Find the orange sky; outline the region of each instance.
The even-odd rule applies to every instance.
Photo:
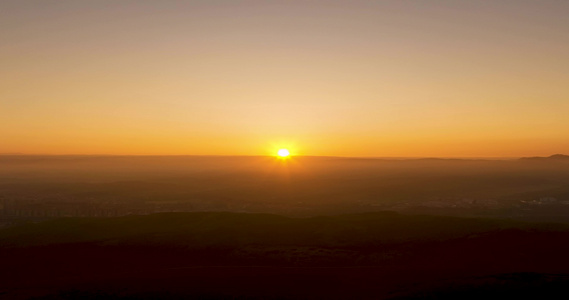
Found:
[[[145,154],[256,155],[272,154],[280,147],[290,147],[293,154],[355,156],[521,156],[569,153],[569,1],[442,1],[259,1],[135,1],[9,0],[0,2],[0,153],[85,154]]]

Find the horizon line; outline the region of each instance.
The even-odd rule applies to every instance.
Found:
[[[225,155],[189,154],[50,154],[32,153],[34,154],[26,153],[0,153],[0,156],[32,156],[69,157],[148,157],[225,157],[276,157],[273,155]],[[390,159],[394,160],[401,159],[466,159],[464,160],[473,159],[489,159],[498,160],[517,159],[527,157],[547,157],[552,155],[541,156],[537,155],[521,156],[353,156],[331,155],[295,155],[292,157],[304,158],[334,158],[357,159]]]

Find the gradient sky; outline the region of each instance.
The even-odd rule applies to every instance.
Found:
[[[330,1],[267,1],[41,0],[0,0],[0,153],[101,154],[267,155],[282,147],[290,147],[294,154],[353,156],[519,156],[569,153],[569,0],[460,1],[456,0]]]

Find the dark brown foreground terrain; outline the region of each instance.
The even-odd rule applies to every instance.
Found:
[[[190,298],[215,299],[366,299],[413,298],[444,299],[477,299],[482,297],[564,299],[569,295],[569,225],[530,223],[502,220],[404,215],[388,212],[305,218],[292,218],[265,214],[205,213],[171,213],[113,218],[91,218],[61,219],[3,229],[0,233],[0,255],[2,262],[0,273],[0,297],[11,299],[182,299]]]

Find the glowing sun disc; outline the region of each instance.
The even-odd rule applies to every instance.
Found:
[[[290,154],[289,150],[285,149],[279,149],[277,153],[279,157],[284,157],[282,158],[290,156]]]

